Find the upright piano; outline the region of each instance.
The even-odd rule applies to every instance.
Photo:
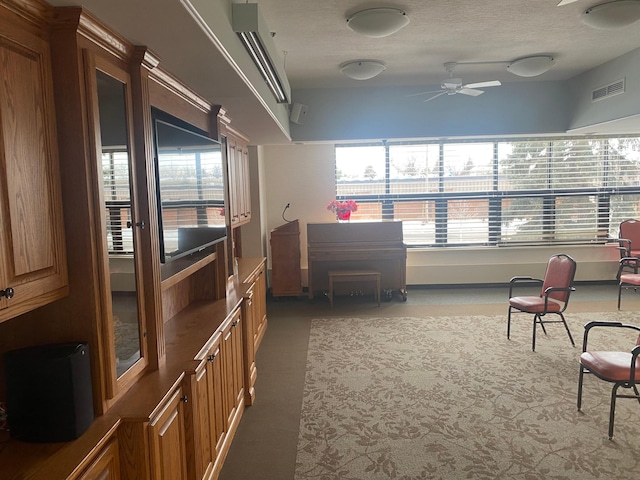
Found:
[[[308,297],[313,300],[314,292],[328,290],[328,272],[332,270],[374,270],[381,273],[381,288],[389,297],[395,292],[401,293],[403,301],[407,299],[406,280],[406,246],[403,241],[402,222],[388,222],[320,223],[307,225],[308,269]]]

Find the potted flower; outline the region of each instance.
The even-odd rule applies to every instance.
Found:
[[[342,202],[337,200],[334,200],[328,203],[327,209],[335,213],[338,220],[349,220],[351,213],[357,211],[357,203],[352,200],[347,200]]]

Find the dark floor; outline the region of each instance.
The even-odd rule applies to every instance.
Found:
[[[257,375],[255,404],[246,409],[220,475],[220,480],[292,480],[294,476],[300,412],[302,403],[306,359],[311,319],[332,316],[400,316],[480,314],[487,315],[507,314],[508,287],[477,287],[438,288],[409,288],[406,303],[398,295],[378,307],[372,295],[336,297],[333,309],[326,297],[318,296],[311,302],[307,297],[267,299],[268,327],[256,357]],[[617,285],[612,283],[607,285],[578,284],[570,299],[568,311],[593,312],[616,311]],[[640,310],[640,295],[630,290],[622,292],[622,310]],[[518,294],[538,293],[538,288],[524,287]]]

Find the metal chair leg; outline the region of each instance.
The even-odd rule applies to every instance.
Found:
[[[609,425],[608,436],[609,434],[609,440],[613,439],[614,424],[615,414],[615,409],[617,394],[617,389],[620,387],[621,383],[616,383],[612,389],[611,400],[610,412]]]
[[[580,367],[579,380],[578,388],[577,403],[577,407],[578,411],[581,411],[582,397],[582,392],[583,384],[585,369],[581,363]]]
[[[532,351],[536,352],[535,351],[536,335],[537,324],[540,318],[538,314],[535,314],[533,324],[532,343]],[[543,329],[544,331],[544,326]]]
[[[576,347],[575,346],[575,343],[572,336],[567,323],[562,313],[558,313],[561,318],[563,323],[571,342],[572,346]]]
[[[507,338],[510,339],[510,333],[511,315],[512,308],[513,307],[509,306],[508,313],[507,332]]]

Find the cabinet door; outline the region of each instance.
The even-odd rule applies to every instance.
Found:
[[[254,331],[256,314],[255,283],[252,283],[250,288],[247,291],[244,297],[242,307],[242,331],[243,337],[244,385],[245,405],[252,405],[255,398],[255,383],[257,376],[257,371],[255,363],[255,355],[254,342],[255,336]]]
[[[263,262],[255,281],[254,294],[254,352],[257,352],[261,341],[264,336],[266,330],[267,324],[266,293],[266,283],[265,266]]]
[[[187,465],[189,480],[201,480],[210,477],[215,457],[211,439],[212,431],[211,419],[209,411],[209,390],[206,359],[198,365],[194,372],[189,375],[188,382],[191,400],[186,409],[186,416],[187,456],[188,460]]]
[[[103,448],[97,457],[93,462],[78,478],[78,480],[120,480],[119,467],[118,444],[117,439],[114,439]]]
[[[232,225],[237,226],[248,222],[251,217],[250,187],[248,157],[248,149],[247,144],[238,137],[230,134],[227,138],[227,159],[229,186],[229,198],[230,218]]]
[[[184,404],[188,399],[184,396],[182,388],[178,388],[166,403],[164,407],[158,415],[149,425],[151,471],[153,480],[174,480],[187,479],[185,437]]]
[[[220,341],[219,336],[209,350],[206,357],[189,377],[189,381],[192,400],[187,411],[187,437],[193,439],[193,451],[187,453],[189,460],[188,470],[190,479],[200,480],[212,478],[216,460],[220,454],[226,433],[225,429],[223,411],[223,386],[222,365],[220,351]]]
[[[0,24],[0,123],[0,322],[36,308],[66,295],[67,274],[64,244],[64,230],[57,149],[50,60],[48,46],[42,39],[14,27],[8,18],[1,18]]]
[[[223,331],[221,347],[224,377],[224,411],[225,428],[228,432],[238,412],[238,408],[244,403],[244,395],[242,331],[240,312],[239,309]]]

